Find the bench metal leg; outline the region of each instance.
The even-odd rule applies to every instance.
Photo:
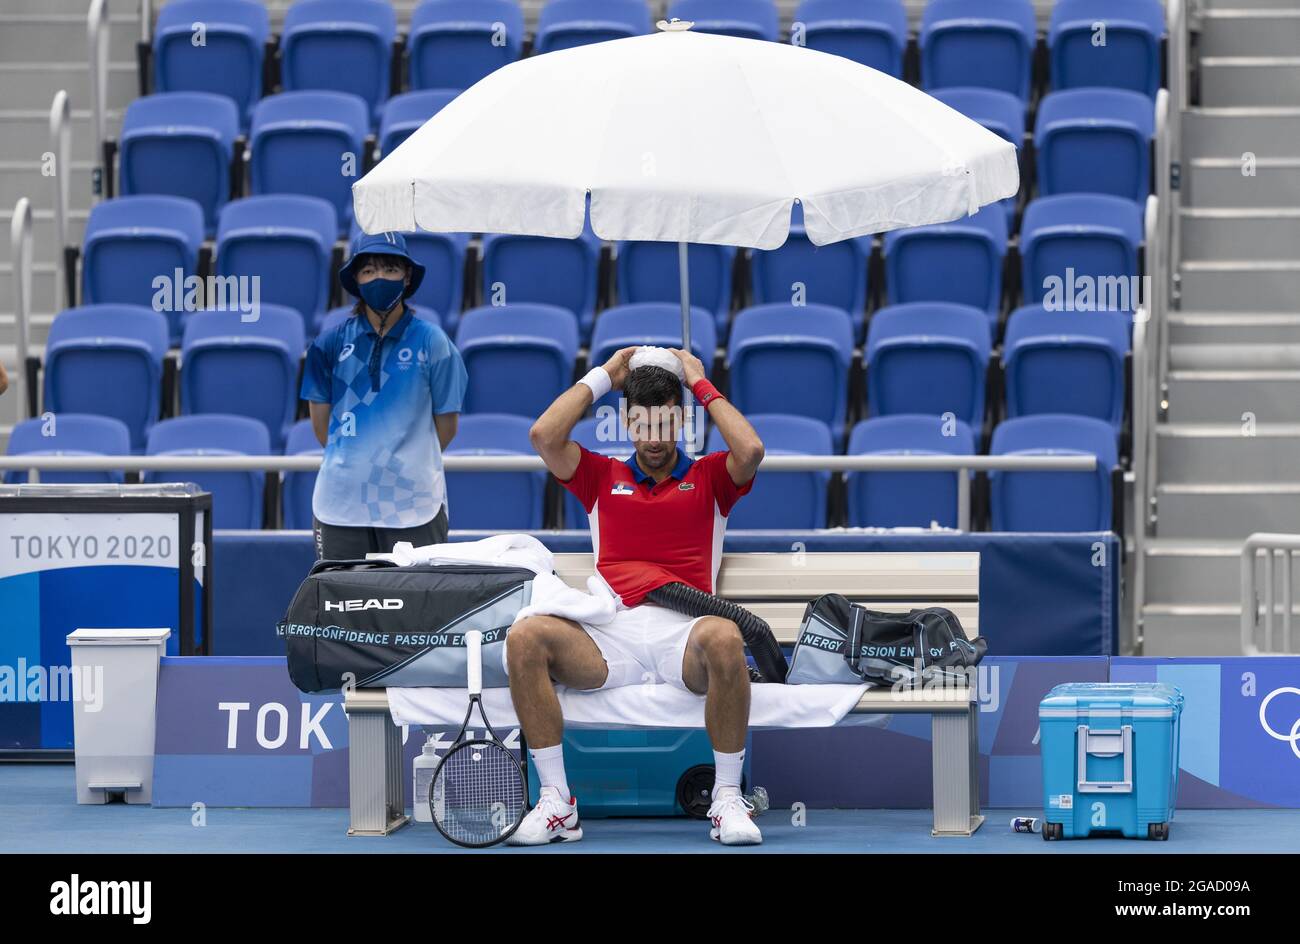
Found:
[[[349,738],[349,789],[350,817],[349,836],[386,835],[407,824],[410,818],[405,814],[402,769],[402,752],[401,731],[393,722],[385,702],[381,710],[351,707],[348,714]]]
[[[966,712],[935,712],[932,716],[933,836],[971,836],[985,820],[980,812],[979,791],[978,704],[971,704]]]

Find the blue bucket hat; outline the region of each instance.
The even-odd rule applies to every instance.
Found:
[[[410,281],[403,294],[403,298],[409,298],[418,288],[425,274],[425,267],[412,258],[407,249],[406,242],[402,234],[395,232],[385,232],[374,234],[359,233],[351,242],[349,261],[339,270],[339,280],[345,290],[354,297],[360,297],[355,270],[359,259],[366,255],[384,255],[395,256],[405,260],[411,268]]]

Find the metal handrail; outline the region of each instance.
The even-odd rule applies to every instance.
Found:
[[[89,51],[91,101],[92,117],[98,153],[107,137],[106,113],[110,27],[107,0],[92,0],[87,15],[87,32]],[[103,174],[111,174],[111,168],[103,168]]]
[[[15,206],[11,222],[11,247],[17,365],[12,383],[20,401],[19,416],[27,419],[30,415],[28,398],[26,392],[28,385],[27,369],[30,335],[32,284],[32,212],[30,200],[22,196]]]
[[[142,42],[149,43],[152,37],[152,25],[153,19],[152,4],[151,0],[140,0],[140,37]]]
[[[69,191],[71,172],[71,111],[69,98],[66,90],[60,90],[54,97],[49,115],[50,148],[55,157],[55,173],[53,178],[54,196],[54,215],[56,242],[58,288],[63,296],[63,308],[73,307],[74,299],[69,296],[66,247],[68,243]]]
[[[1300,549],[1300,534],[1254,533],[1244,542],[1241,554],[1241,654],[1248,656],[1275,655],[1294,655],[1297,651],[1292,648],[1293,570],[1293,554]],[[1282,561],[1282,644],[1280,648],[1274,647],[1274,618],[1278,603],[1275,597],[1274,575],[1275,561],[1279,556]],[[1261,551],[1265,562],[1265,587],[1262,601],[1257,597],[1256,564]],[[1264,647],[1257,646],[1255,639],[1258,627],[1261,601],[1264,614]]]
[[[809,455],[780,455],[763,458],[762,471],[785,472],[826,471],[969,471],[1076,472],[1096,471],[1097,461],[1093,455],[1066,455],[1054,456],[1020,455],[991,456],[979,455],[865,455],[843,456]],[[24,455],[0,456],[0,471],[28,469],[94,471],[137,470],[268,471],[315,471],[321,466],[321,455],[266,456],[192,455],[111,456],[103,455]],[[496,456],[448,455],[441,460],[445,471],[540,471],[546,468],[542,458],[532,455]]]
[[[1095,471],[1098,465],[1095,455],[1036,456],[870,455],[840,456],[808,455],[778,455],[764,458],[761,465],[763,472],[842,471],[949,471],[957,473],[957,523],[961,531],[971,530],[970,471]],[[0,472],[11,470],[181,471],[264,471],[305,472],[318,470],[323,459],[320,455],[270,456],[101,456],[19,455],[0,457]],[[482,471],[497,472],[546,470],[540,456],[484,456],[450,455],[442,459],[447,472]]]

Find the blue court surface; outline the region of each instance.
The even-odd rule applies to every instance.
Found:
[[[730,849],[709,840],[707,823],[684,819],[593,819],[585,821],[582,842],[535,849],[494,848],[494,854],[583,853],[1036,853],[1041,854],[1110,853],[1300,853],[1300,810],[1179,810],[1167,843],[1103,838],[1047,843],[1037,835],[1011,833],[1008,822],[1014,815],[1036,815],[1034,810],[986,810],[986,823],[972,838],[931,838],[929,810],[810,810],[806,812],[806,825],[794,826],[790,811],[770,810],[757,820],[765,833],[762,846]],[[142,805],[76,805],[74,768],[69,764],[13,764],[0,766],[0,845],[5,852],[184,853],[415,853],[464,852],[441,838],[431,825],[414,823],[387,837],[347,837],[347,809],[206,809],[206,826],[193,826],[191,809],[157,809]]]

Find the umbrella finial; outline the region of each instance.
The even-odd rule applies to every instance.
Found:
[[[657,27],[660,31],[669,32],[680,32],[690,30],[694,25],[694,21],[686,21],[675,17],[668,20],[661,20],[656,23]]]

